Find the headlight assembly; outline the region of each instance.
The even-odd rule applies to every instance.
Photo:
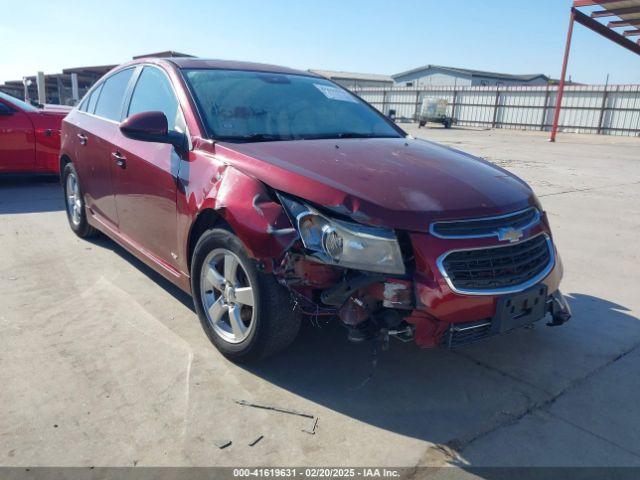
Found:
[[[306,249],[310,251],[310,255],[324,262],[347,268],[391,274],[405,274],[405,267],[397,238],[393,230],[384,228],[372,227],[330,218],[322,214],[312,207],[282,194],[278,194],[280,199],[295,226]]]

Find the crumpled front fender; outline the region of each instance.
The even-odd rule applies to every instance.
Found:
[[[283,208],[263,183],[245,174],[230,166],[224,166],[219,172],[206,199],[203,201],[202,208],[212,208],[220,214],[243,242],[251,255],[256,259],[263,260],[282,257],[284,253],[298,237],[297,231],[293,228]]]

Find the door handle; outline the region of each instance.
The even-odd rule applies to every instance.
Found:
[[[121,168],[126,168],[126,157],[123,156],[120,152],[116,151],[117,152],[112,152],[112,156],[115,160],[116,165]]]
[[[86,145],[88,139],[86,135],[79,133],[78,132],[77,136],[81,145]]]

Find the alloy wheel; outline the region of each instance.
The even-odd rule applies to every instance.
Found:
[[[216,334],[229,343],[240,343],[249,336],[255,325],[255,304],[254,287],[240,258],[230,250],[220,248],[210,252],[205,259],[200,275],[201,298],[208,321]]]
[[[75,173],[69,173],[66,180],[66,190],[67,210],[74,225],[78,226],[81,221],[82,203],[78,180]]]

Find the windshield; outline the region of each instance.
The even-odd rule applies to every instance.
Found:
[[[307,76],[231,70],[200,69],[184,71],[185,76],[204,120],[210,136],[215,139],[233,141],[265,141],[338,138],[402,137],[400,133],[382,116],[354,95],[324,79]]]
[[[0,92],[0,98],[25,111],[32,112],[38,111],[37,108],[17,98],[4,93],[5,92]]]

